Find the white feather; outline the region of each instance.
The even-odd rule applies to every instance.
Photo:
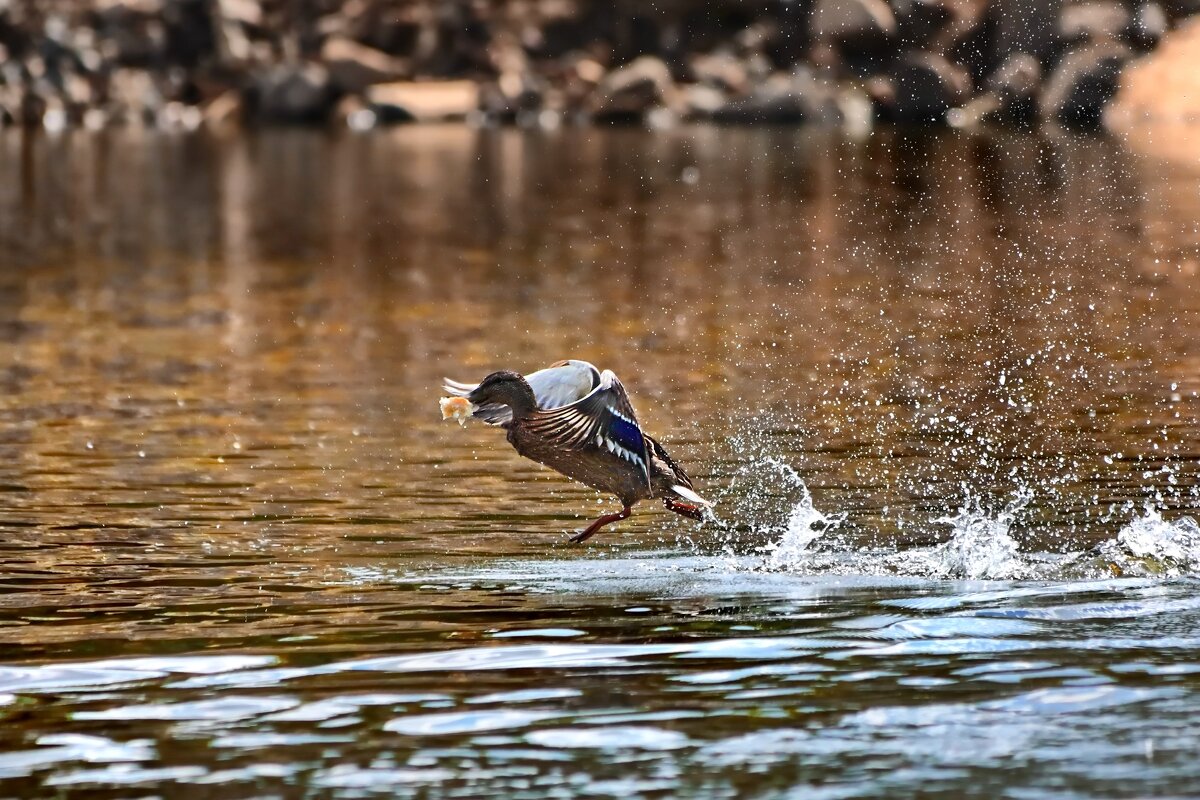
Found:
[[[593,382],[599,379],[599,370],[588,362],[580,360],[569,360],[560,365],[540,370],[524,376],[533,391],[538,407],[545,410],[561,407],[575,402],[593,392]],[[450,396],[466,397],[479,385],[460,382],[444,377],[443,389]],[[487,421],[493,424],[502,424],[511,420],[511,411],[504,407],[488,406]]]
[[[570,360],[561,365],[540,370],[525,376],[527,381],[534,392],[539,408],[546,410],[561,407],[576,402],[592,392],[594,379],[599,377],[598,369],[586,361]]]
[[[707,507],[711,507],[713,503],[703,498],[692,490],[682,485],[675,485],[671,487],[673,492],[688,501]]]

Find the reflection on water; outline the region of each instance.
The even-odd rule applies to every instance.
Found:
[[[496,796],[1001,796],[1186,794],[1197,781],[1196,576],[1199,572],[1200,442],[1200,172],[1130,156],[1108,140],[889,132],[856,144],[819,131],[706,129],[524,132],[427,127],[352,137],[289,130],[231,139],[129,132],[0,139],[0,552],[0,782],[5,794],[159,793],[223,783],[257,794]],[[646,507],[589,547],[567,547],[562,534],[610,502],[514,456],[494,430],[438,422],[438,379],[541,366],[567,356],[585,357],[622,375],[642,418],[719,501],[719,519],[702,528]]]

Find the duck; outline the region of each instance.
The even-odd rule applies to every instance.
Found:
[[[470,404],[470,417],[506,430],[508,441],[520,455],[546,466],[575,481],[615,496],[622,506],[620,511],[603,515],[569,538],[571,542],[583,543],[605,526],[628,518],[637,502],[659,498],[667,510],[700,522],[713,504],[697,493],[691,479],[659,441],[642,430],[624,385],[610,369],[602,371],[587,361],[569,358],[527,375],[509,370],[493,371],[475,385],[444,378],[443,388],[451,397],[465,398]]]

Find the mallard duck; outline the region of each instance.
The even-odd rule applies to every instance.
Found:
[[[547,466],[576,481],[616,496],[623,506],[620,512],[603,515],[570,538],[572,542],[584,542],[604,526],[627,518],[636,502],[659,497],[668,510],[699,521],[711,503],[696,493],[691,480],[658,441],[641,430],[623,384],[611,370],[601,371],[587,361],[566,360],[525,376],[513,371],[492,372],[476,385],[444,379],[446,393],[469,400],[473,418],[507,429],[507,438],[520,455]]]

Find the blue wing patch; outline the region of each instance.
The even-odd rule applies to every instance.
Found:
[[[643,450],[644,444],[643,435],[637,425],[614,414],[608,427],[609,437],[622,446],[634,453],[640,454]]]
[[[570,449],[594,447],[607,451],[635,465],[649,485],[650,480],[649,463],[645,440],[623,386],[612,372],[607,370],[602,373],[599,385],[588,395],[569,405],[547,410],[538,410],[528,423],[529,427],[557,446]]]

